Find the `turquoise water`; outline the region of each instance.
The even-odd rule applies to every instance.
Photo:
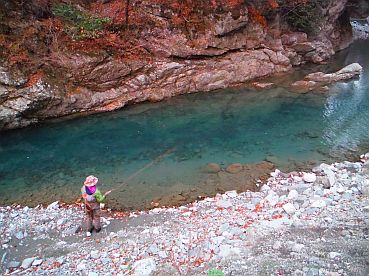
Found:
[[[289,170],[309,164],[342,160],[358,155],[369,149],[369,62],[369,41],[356,43],[348,50],[337,55],[331,64],[317,69],[333,70],[356,61],[365,66],[361,77],[350,81],[333,85],[328,92],[301,94],[293,93],[282,87],[274,89],[258,91],[242,88],[181,96],[158,103],[146,103],[129,107],[119,111],[55,123],[48,123],[24,129],[0,133],[0,204],[50,202],[54,200],[72,201],[78,198],[80,186],[87,175],[93,174],[99,177],[102,190],[118,188],[110,197],[115,205],[125,209],[140,208],[147,205],[153,198],[191,188],[204,181],[209,176],[201,170],[208,162],[216,162],[224,167],[234,162],[249,163],[271,160],[280,168]],[[123,182],[132,174],[162,154],[169,149],[175,150],[159,163],[153,165],[128,182]],[[294,77],[305,73],[312,68],[304,68],[288,77]]]

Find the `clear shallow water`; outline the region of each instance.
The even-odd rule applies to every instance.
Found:
[[[365,67],[360,78],[331,86],[330,92],[320,93],[298,94],[290,92],[283,88],[261,91],[255,91],[243,88],[181,96],[158,103],[147,103],[129,107],[117,112],[109,113],[56,123],[50,123],[0,134],[0,204],[39,202],[49,202],[55,200],[71,201],[78,198],[80,186],[87,175],[93,174],[99,177],[102,190],[119,187],[110,197],[116,206],[123,208],[143,208],[154,198],[194,187],[209,176],[201,170],[208,162],[215,162],[225,166],[234,162],[249,163],[259,162],[266,159],[274,162],[278,167],[288,170],[304,165],[346,159],[350,156],[356,156],[369,149],[369,41],[356,43],[349,50],[338,54],[330,65],[315,69],[336,70],[346,64],[358,62]],[[126,184],[122,184],[127,177],[162,154],[169,149],[175,149],[173,153],[144,171]],[[298,75],[305,73],[303,68]]]

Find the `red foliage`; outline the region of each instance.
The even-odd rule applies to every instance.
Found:
[[[113,0],[115,1],[110,1],[105,4],[103,2],[105,1],[99,1],[92,4],[92,11],[96,16],[101,17],[109,17],[112,21],[111,23],[114,25],[122,25],[125,21],[125,9],[126,1],[120,0]],[[131,6],[130,9],[132,8]]]
[[[28,80],[25,86],[28,87],[30,87],[34,85],[44,76],[44,72],[41,70],[39,70],[34,73],[35,74],[30,75]]]
[[[10,56],[9,57],[8,59],[9,63],[11,66],[19,63],[28,63],[30,60],[29,56],[27,51],[23,49],[20,49],[17,53]]]
[[[279,7],[279,5],[277,1],[275,0],[268,0],[268,4],[270,8],[275,9]]]
[[[244,1],[242,0],[229,0],[227,1],[226,2],[227,6],[231,8],[231,9],[235,8],[239,8],[243,3],[244,5]]]
[[[255,8],[251,6],[247,8],[249,9],[248,10],[250,18],[253,22],[257,23],[264,27],[268,26],[267,25],[267,22],[265,17]]]

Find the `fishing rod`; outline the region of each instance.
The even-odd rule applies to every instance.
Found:
[[[141,173],[148,168],[155,164],[160,163],[163,159],[171,154],[176,150],[174,146],[173,148],[167,150],[163,153],[157,157],[149,163],[132,174],[122,183],[118,186],[110,190],[109,193],[105,193],[105,195],[109,194],[111,192],[116,190],[120,188],[124,185],[126,185],[128,181],[129,181]]]

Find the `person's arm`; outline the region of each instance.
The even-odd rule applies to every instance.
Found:
[[[102,203],[105,199],[105,195],[104,197],[98,189],[97,189],[95,193],[95,197],[97,202],[100,203]]]

